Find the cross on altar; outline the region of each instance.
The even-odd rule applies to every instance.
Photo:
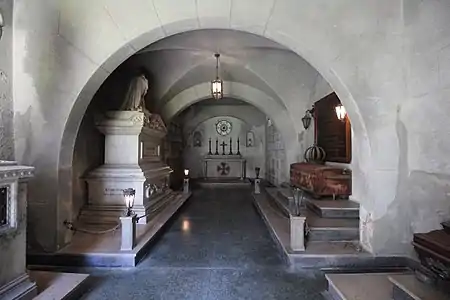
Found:
[[[223,141],[220,146],[222,147],[222,155],[225,155],[225,147],[228,145]]]
[[[230,172],[230,168],[228,164],[223,162],[221,164],[217,166],[217,171],[221,174],[219,175],[225,176],[229,174]]]

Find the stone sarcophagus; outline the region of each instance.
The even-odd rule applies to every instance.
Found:
[[[336,197],[347,197],[352,194],[351,181],[351,171],[345,169],[319,164],[302,162],[291,164],[290,169],[290,182],[292,186],[301,189],[310,193],[317,197],[331,196]]]
[[[139,216],[147,215],[147,217],[141,218],[138,223],[146,224],[150,216],[149,212],[153,210],[159,199],[163,198],[171,192],[169,188],[169,179],[172,169],[163,162],[162,158],[163,148],[163,140],[167,132],[166,128],[159,115],[146,112],[134,111],[109,111],[97,123],[97,127],[105,136],[105,160],[103,165],[89,173],[85,178],[88,185],[88,205],[82,211],[80,218],[87,223],[104,223],[117,222],[119,216],[123,214],[125,208],[123,189],[133,188],[136,192],[133,210]]]

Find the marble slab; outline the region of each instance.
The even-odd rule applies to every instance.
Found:
[[[45,265],[58,266],[81,267],[134,267],[141,260],[152,243],[164,226],[189,198],[191,193],[187,194],[179,193],[178,197],[157,214],[146,224],[138,224],[136,229],[137,237],[137,244],[133,250],[129,251],[121,251],[121,228],[106,234],[90,234],[81,232],[77,232],[72,239],[72,243],[55,253],[43,254],[31,253],[27,255],[29,265]]]
[[[300,268],[318,268],[324,270],[371,270],[372,272],[376,270],[403,270],[409,268],[410,264],[410,259],[406,257],[392,255],[380,256],[376,256],[361,249],[357,243],[352,242],[319,241],[307,243],[305,251],[300,252],[292,250],[290,246],[290,227],[289,218],[273,207],[269,203],[265,192],[260,194],[253,194],[254,204],[267,226],[282,255],[290,266],[295,269]]]

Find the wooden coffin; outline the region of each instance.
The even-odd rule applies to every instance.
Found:
[[[291,164],[290,171],[290,181],[291,185],[311,193],[317,197],[332,196],[348,197],[352,193],[351,182],[351,171],[336,167],[310,163],[303,162]]]
[[[422,265],[423,265],[438,275],[441,279],[450,280],[450,235],[443,230],[437,230],[426,233],[422,233],[414,234],[413,245],[420,258]]]

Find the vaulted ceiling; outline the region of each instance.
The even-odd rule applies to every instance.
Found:
[[[309,94],[317,80],[323,80],[316,70],[300,57],[291,51],[272,41],[255,35],[229,30],[199,30],[171,36],[144,48],[124,63],[120,70],[136,70],[143,66],[151,73],[149,96],[147,100],[155,110],[159,111],[178,94],[188,89],[208,82],[215,77],[215,53],[220,53],[220,77],[226,82],[241,83],[261,91],[282,107],[288,109],[285,104],[297,96],[297,101],[309,101]],[[240,95],[244,100],[247,95]]]

